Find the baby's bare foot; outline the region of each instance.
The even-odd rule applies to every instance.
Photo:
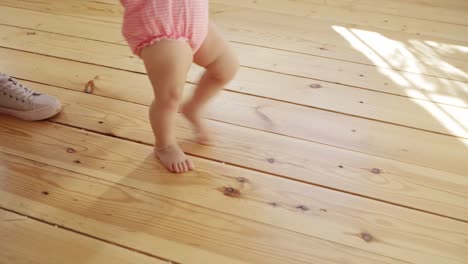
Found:
[[[174,173],[183,173],[188,171],[193,170],[194,166],[192,162],[188,159],[184,152],[182,151],[178,145],[172,145],[162,148],[155,148],[155,153],[156,155],[168,170]]]
[[[202,120],[197,112],[191,109],[186,105],[182,105],[181,110],[182,114],[192,123],[195,129],[198,134],[198,138],[197,139],[200,144],[207,145],[212,145],[214,144],[212,136],[212,134]]]

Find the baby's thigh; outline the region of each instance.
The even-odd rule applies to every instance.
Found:
[[[227,41],[223,38],[216,26],[210,22],[207,36],[205,40],[198,51],[194,55],[194,62],[199,65],[205,68],[209,68],[215,64],[225,67],[229,67],[231,63],[234,64],[238,61],[232,49],[229,45]]]
[[[141,53],[149,78],[155,90],[156,95],[160,94],[162,99],[163,97],[176,87],[178,93],[185,83],[187,73],[192,63],[192,50],[188,43],[183,41],[171,40],[162,40],[144,48]]]

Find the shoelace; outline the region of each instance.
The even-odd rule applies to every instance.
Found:
[[[40,95],[40,94],[29,88],[24,86],[21,84],[15,79],[11,77],[7,76],[4,77],[6,78],[0,78],[0,82],[5,88],[1,91],[0,92],[2,92],[6,94],[5,90],[8,90],[8,95],[9,93],[10,98],[15,99],[18,101],[26,102],[25,101],[30,99],[33,96]]]

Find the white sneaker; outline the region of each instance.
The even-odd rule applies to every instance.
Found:
[[[7,114],[24,120],[35,121],[46,119],[54,116],[60,112],[62,108],[61,103],[54,97],[44,94],[39,93],[28,88],[19,83],[13,78],[0,72],[0,114]]]

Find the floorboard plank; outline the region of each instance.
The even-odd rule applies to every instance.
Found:
[[[468,67],[468,55],[466,51],[466,42],[451,41],[443,38],[428,38],[420,36],[413,36],[407,34],[337,23],[317,22],[316,20],[257,10],[238,8],[227,5],[213,5],[217,8],[213,12],[212,18],[223,30],[224,34],[230,41],[262,46],[357,63],[375,66],[385,73],[384,69],[393,69],[413,73],[463,81],[467,80],[466,74]],[[235,18],[240,16],[246,18],[241,20]],[[435,63],[440,67],[434,67]]]
[[[445,23],[463,25],[467,26],[468,22],[466,16],[466,11],[468,11],[468,6],[459,6],[465,1],[456,0],[455,3],[449,3],[445,1],[436,0],[431,3],[428,1],[415,1],[399,0],[395,1],[377,0],[362,0],[350,2],[351,1],[333,0],[328,0],[326,4],[338,7],[342,7],[353,10],[365,11],[383,14],[390,14],[392,15],[408,17]]]
[[[464,124],[468,124],[468,108],[457,107],[432,103],[421,100],[411,100],[401,97],[394,97],[383,94],[376,94],[382,97],[367,102],[342,97],[344,101],[349,100],[345,109],[341,108],[340,111],[347,111],[353,114],[382,121],[439,133],[468,139],[468,132]],[[35,32],[31,35],[31,30],[0,26],[0,46],[59,57],[89,63],[144,73],[145,69],[140,60],[130,55],[127,47],[88,40],[78,39],[66,36],[42,32]],[[330,100],[338,106],[331,109],[336,109],[346,104]],[[245,50],[241,53],[245,56],[252,51]],[[282,61],[290,61],[295,59],[283,57]],[[386,100],[390,100],[385,106],[380,105]],[[264,57],[272,57],[271,53]],[[279,59],[283,54],[277,54]],[[366,105],[365,109],[360,105]]]
[[[97,175],[101,179],[119,183],[156,194],[205,207],[209,209],[241,217],[275,226],[285,230],[308,235],[398,259],[414,262],[424,260],[425,263],[461,263],[466,257],[466,238],[468,234],[468,224],[461,222],[376,201],[252,171],[242,169],[216,162],[193,158],[198,167],[196,171],[175,177],[170,173],[166,173],[152,155],[153,147],[124,141],[111,137],[100,136],[93,133],[45,123],[35,123],[19,122],[7,118],[0,120],[0,142],[4,142],[1,151],[12,155],[16,155],[73,171],[90,175]],[[292,246],[291,250],[308,251],[312,247],[282,238]],[[267,254],[281,254],[275,249]],[[380,181],[381,177],[372,177],[372,181]],[[192,219],[198,223],[204,223],[203,219]],[[157,254],[162,257],[177,260],[173,257]],[[247,233],[238,231],[235,235]],[[121,208],[126,206],[121,205],[113,208]],[[135,215],[130,212],[123,215]],[[259,245],[251,248],[263,248]]]
[[[318,20],[293,17],[289,14],[281,14],[254,9],[238,7],[238,2],[234,8],[231,3],[221,4],[210,2],[211,18],[224,30],[224,34],[229,40],[298,52],[377,66],[381,68],[388,68],[452,79],[467,80],[467,77],[462,74],[468,67],[468,53],[458,52],[456,47],[432,47],[426,43],[426,38],[418,36],[411,36],[405,33],[397,33],[387,30],[369,31],[354,29],[354,32],[348,31],[355,38],[360,38],[360,42],[366,43],[369,47],[364,49],[365,45],[351,45],[346,39],[333,29],[333,25]],[[99,2],[46,0],[48,1],[21,2],[16,0],[7,0],[2,2],[3,5],[85,18],[121,23],[123,11],[121,5],[111,5]],[[289,3],[285,6],[286,1],[282,0],[283,8],[293,7],[307,9],[311,5],[298,2]],[[277,4],[269,0],[268,4],[255,4],[259,6],[271,7]],[[430,39],[435,43],[446,43],[447,39]],[[384,60],[376,58],[382,56]],[[407,63],[400,63],[403,59]],[[432,66],[439,63],[438,67]],[[245,18],[240,20],[239,16]]]
[[[281,73],[295,75],[335,83],[350,85],[367,89],[453,105],[467,107],[468,95],[468,83],[459,81],[385,69],[382,73],[376,68],[372,66],[340,61],[324,58],[241,44],[233,44],[241,58],[242,64],[248,67],[259,68]],[[118,43],[125,47],[125,42],[120,33],[120,25],[67,16],[39,12],[6,7],[1,7],[0,12],[0,23],[64,34],[68,34],[73,27],[74,36],[109,42]],[[142,66],[138,59],[131,56],[128,48],[121,47],[116,59],[131,61],[127,65],[116,62],[115,67],[130,67],[134,70],[141,70]],[[104,49],[93,46],[92,55],[109,54],[112,50]],[[12,18],[12,13],[21,16],[29,17],[27,21],[17,21]],[[41,37],[31,33],[22,39],[28,42]],[[68,48],[69,57],[78,51],[65,44],[64,48]],[[54,40],[57,47],[65,37],[56,36]],[[81,39],[82,45],[90,45]],[[8,38],[3,41],[13,40]],[[85,56],[93,56],[89,54]]]
[[[205,117],[211,119],[249,127],[274,133],[365,153],[462,175],[466,175],[468,168],[465,158],[468,154],[468,140],[460,139],[383,123],[285,103],[223,91],[207,110]],[[107,68],[0,48],[0,71],[7,72],[17,77],[82,92],[88,82],[93,81],[93,94],[150,106],[152,99],[152,90],[146,76]],[[299,89],[296,95],[282,92],[281,88],[287,80],[283,80],[274,75],[253,75],[271,81],[271,93],[290,98],[315,98],[315,96],[301,96]],[[228,86],[242,91],[252,89],[255,94],[257,90],[267,92],[267,88],[259,78],[258,86],[254,83]],[[333,101],[333,95],[315,94],[321,101]],[[31,84],[33,88],[51,92],[46,88]],[[187,85],[186,96],[193,90],[193,86]],[[336,91],[337,102],[341,98],[340,91]],[[49,70],[49,65],[55,65],[54,71]],[[300,85],[301,80],[290,80]],[[342,92],[348,91],[345,87]],[[303,82],[303,87],[308,84]],[[314,100],[318,104],[320,100]]]
[[[198,168],[196,172],[177,176],[163,172],[150,154],[153,148],[44,123],[20,123],[6,119],[1,121],[2,137],[8,135],[8,143],[23,142],[19,148],[4,144],[2,151],[58,166],[70,170],[98,176],[104,180],[114,182],[160,195],[208,207],[208,211],[200,216],[193,206],[181,212],[140,196],[133,196],[119,186],[115,193],[106,194],[113,184],[99,188],[86,181],[79,188],[61,187],[76,194],[62,194],[68,203],[54,206],[74,211],[85,211],[101,221],[107,220],[138,233],[129,239],[144,239],[137,234],[145,234],[136,227],[127,226],[124,219],[139,216],[136,212],[147,212],[140,221],[144,226],[151,225],[147,232],[151,232],[155,225],[161,226],[161,220],[148,205],[152,205],[156,208],[164,208],[171,215],[163,218],[171,219],[189,216],[192,224],[197,225],[187,233],[181,232],[182,236],[188,236],[198,231],[191,239],[183,238],[183,244],[189,244],[195,238],[208,236],[208,240],[195,242],[199,247],[208,246],[210,252],[215,251],[233,258],[248,259],[257,263],[294,263],[286,252],[296,255],[312,254],[305,258],[310,261],[317,256],[309,251],[315,246],[299,232],[366,250],[356,254],[370,251],[413,262],[423,260],[427,263],[460,263],[466,255],[464,241],[468,231],[467,224],[435,216],[311,186],[207,161],[197,159]],[[44,187],[51,179],[25,174],[31,180],[21,180],[21,176],[9,174],[7,179],[10,193],[16,181],[26,182],[36,188],[27,198],[34,200],[45,190],[53,195],[64,180],[58,180]],[[262,226],[251,227],[240,219],[232,219],[229,214],[250,218],[256,222],[266,222],[283,228],[279,229],[269,228],[266,232]],[[219,227],[223,230],[237,230],[229,234],[207,232],[206,224]],[[14,206],[23,201],[16,196],[0,200],[7,201]],[[81,205],[71,201],[74,198],[87,201],[99,207],[94,210],[90,204]],[[263,254],[261,242],[277,244]],[[239,231],[239,227],[260,231],[254,236],[247,230]],[[57,203],[57,199],[40,199],[39,203],[52,202]],[[167,256],[171,251],[159,256],[181,261],[174,256]],[[156,245],[150,238],[145,236],[145,244]],[[170,225],[177,229],[182,227],[170,219]],[[173,243],[180,242],[176,235],[170,237]],[[116,214],[120,217],[106,217],[105,213]],[[38,205],[27,210],[43,210]],[[70,214],[63,219],[77,219]],[[229,226],[229,222],[236,223],[236,228]],[[139,207],[142,199],[147,206]],[[91,197],[103,197],[97,202]],[[176,252],[191,252],[187,248]],[[283,230],[281,235],[276,236],[276,231]],[[233,242],[231,235],[239,239]],[[324,256],[330,256],[328,249]],[[258,242],[252,245],[251,239]],[[154,221],[147,222],[154,216]],[[243,256],[238,256],[240,249]]]
[[[233,6],[238,6],[262,9],[267,9],[270,11],[285,13],[292,17],[296,16],[296,11],[287,7],[289,5],[298,5],[300,6],[291,8],[296,9],[303,8],[303,12],[307,12],[307,19],[312,19],[336,24],[349,25],[356,27],[370,28],[376,31],[385,30],[423,36],[430,39],[432,37],[440,37],[452,40],[468,42],[468,38],[466,35],[467,25],[466,16],[462,25],[443,23],[435,21],[415,19],[401,16],[396,16],[389,14],[382,14],[371,11],[355,9],[351,10],[342,6],[334,6],[327,4],[315,4],[308,1],[294,1],[294,4],[290,1],[274,1],[278,4],[274,5],[269,1],[257,1],[255,2],[247,0],[236,1],[222,0],[215,0],[212,2],[227,4]]]
[[[409,34],[422,35],[426,37],[442,37],[451,39],[468,41],[466,37],[457,35],[465,31],[468,24],[465,14],[459,9],[444,8],[448,4],[436,6],[437,12],[425,6],[414,3],[401,8],[401,3],[391,3],[395,1],[375,1],[379,4],[358,3],[364,1],[332,1],[322,2],[277,0],[269,1],[255,1],[243,0],[234,2],[226,0],[213,0],[209,6],[216,10],[216,4],[224,4],[235,7],[245,7],[259,10],[285,14],[292,18],[297,17],[304,17],[308,19],[313,19],[318,23],[350,24],[361,27],[369,27],[378,30],[383,30],[399,32]],[[1,5],[16,6],[22,2],[24,8],[42,8],[46,11],[51,11],[59,8],[67,10],[66,7],[71,7],[71,2],[67,5],[55,0],[44,0],[35,2],[12,0],[4,0]],[[74,2],[72,7],[85,12],[97,13],[102,10],[114,14],[120,13],[113,11],[117,8],[122,9],[118,0],[113,1],[86,1],[83,8]],[[432,20],[427,17],[422,19],[414,18],[404,14],[424,14],[423,17],[428,16],[427,12],[437,13],[431,16]],[[436,17],[449,17],[453,22],[438,21]],[[101,16],[97,15],[96,19],[116,21],[108,16]],[[80,16],[80,14],[74,13],[68,9],[67,13]]]
[[[65,262],[72,264],[100,264],[105,263],[128,264],[132,263],[157,264],[169,264],[169,261],[164,261],[154,258],[126,249],[81,235],[37,221],[27,217],[0,209],[0,236],[4,242],[0,243],[0,263],[16,264],[39,263],[48,264],[61,264]],[[2,160],[0,164],[5,165],[4,158],[11,161],[11,158],[1,154]],[[0,170],[8,174],[4,169]]]
[[[144,180],[140,175],[117,176],[121,179],[114,178],[115,182],[106,181],[41,164],[0,154],[0,162],[5,166],[0,166],[0,182],[9,183],[0,185],[0,205],[15,209],[23,213],[84,233],[89,234],[126,246],[135,247],[146,253],[155,254],[183,263],[266,263],[270,264],[285,263],[317,263],[324,264],[341,263],[344,259],[349,263],[404,263],[403,261],[381,256],[364,251],[252,221],[233,216],[227,213],[212,210],[180,201],[184,196],[173,199],[152,193],[168,190],[163,182],[172,181],[174,187],[182,187],[178,193],[184,193],[194,180],[202,180],[200,176],[182,180],[170,175],[164,175],[156,169],[147,173]],[[211,201],[220,205],[236,203],[234,198],[219,199]],[[134,187],[151,186],[150,192],[138,190]],[[129,181],[138,182],[139,177],[139,184],[127,187]],[[457,263],[456,258],[446,263]],[[165,193],[170,196],[173,190]]]
[[[84,1],[39,0],[34,2],[5,0],[0,5],[0,70],[22,78],[23,83],[60,98],[66,108],[49,122],[28,123],[1,116],[0,121],[0,221],[0,230],[10,236],[20,224],[33,223],[52,229],[52,244],[38,246],[35,251],[56,245],[65,247],[58,257],[68,253],[64,240],[71,236],[107,246],[102,254],[120,260],[120,255],[110,254],[112,248],[128,257],[133,253],[146,260],[156,256],[182,263],[370,263],[437,263],[462,264],[468,257],[467,157],[468,153],[468,57],[464,23],[447,23],[419,17],[421,13],[437,8],[457,15],[464,7],[459,0],[448,0],[443,8],[437,0],[418,0],[411,3],[396,0],[387,8],[422,7],[412,17],[405,14],[384,14],[367,0],[309,0],[305,9],[293,12],[306,2],[279,0],[238,1],[212,0],[211,16],[223,29],[244,63],[239,76],[207,111],[207,123],[217,134],[217,146],[203,147],[195,143],[192,127],[178,115],[176,131],[182,147],[197,164],[196,171],[176,176],[168,173],[152,155],[153,136],[147,120],[148,105],[152,97],[141,61],[130,53],[120,33],[121,8],[117,0]],[[0,257],[29,252],[28,259],[39,262],[49,254],[33,258],[37,252],[27,251],[10,244]],[[6,221],[10,229],[3,228],[2,211],[32,217],[22,221]],[[195,67],[189,74],[186,97],[193,91],[200,69]],[[84,250],[100,250],[83,245]],[[324,38],[314,42],[315,34]],[[28,236],[26,228],[19,238]]]
[[[194,141],[192,128],[179,116],[177,135],[182,144],[183,149],[197,156],[204,157],[244,167],[278,174],[292,179],[296,179],[354,193],[452,217],[468,220],[468,201],[463,191],[468,187],[467,174],[455,175],[425,168],[387,160],[349,151],[341,151],[334,148],[297,140],[289,140],[281,136],[268,134],[258,131],[254,131],[216,122],[209,122],[210,126],[217,134],[217,147],[201,148]],[[67,106],[62,114],[53,120],[57,122],[149,144],[154,144],[151,128],[146,116],[149,108],[111,100],[87,96],[43,87],[45,91],[61,97]]]
[[[259,0],[255,2],[246,0],[242,0],[235,3],[229,2],[231,4],[244,7],[253,8],[264,11],[274,12],[284,14],[291,16],[300,16],[307,17],[322,9],[329,8],[339,9],[353,13],[358,13],[371,12],[375,14],[379,14],[383,17],[391,17],[396,19],[405,18],[409,18],[412,20],[428,20],[434,22],[461,25],[468,25],[464,11],[468,10],[467,6],[463,6],[463,1],[456,0],[452,3],[437,0],[430,3],[427,1],[410,1],[404,0],[398,1],[376,0],[358,0],[354,1],[342,0],[280,0]],[[101,3],[116,5],[118,2],[111,0],[100,1]],[[212,3],[225,3],[228,1],[222,0],[213,0]]]

